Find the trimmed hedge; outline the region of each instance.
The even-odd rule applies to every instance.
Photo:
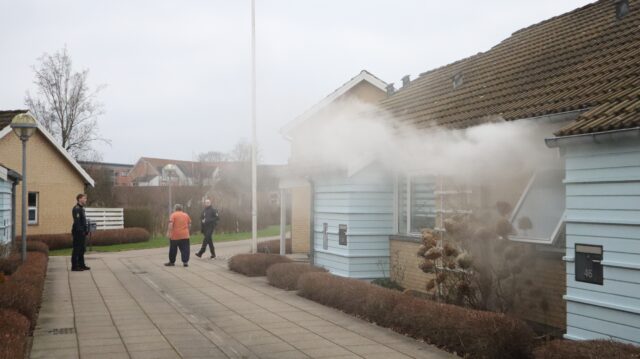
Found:
[[[29,333],[29,320],[19,313],[13,310],[0,308],[0,359],[8,359],[23,358],[25,354],[25,348],[27,336]]]
[[[26,262],[20,265],[12,275],[11,278],[0,285],[0,308],[14,310],[23,315],[30,321],[30,329],[33,330],[36,324],[37,315],[41,301],[48,261],[48,257],[44,254],[39,252],[29,252]]]
[[[534,351],[536,359],[580,359],[603,358],[640,358],[640,347],[618,342],[607,340],[572,341],[568,340],[553,340],[539,347]]]
[[[144,242],[150,240],[150,232],[143,228],[126,228],[120,229],[100,230],[92,233],[90,238],[87,236],[87,246],[89,243],[93,246],[98,246],[131,243]],[[72,236],[69,232],[64,234],[28,235],[28,241],[39,241],[45,243],[49,249],[53,249],[72,248]]]
[[[306,273],[301,275],[298,283],[299,295],[325,305],[333,307],[392,329],[400,333],[424,340],[459,355],[477,358],[532,358],[534,332],[522,321],[499,313],[478,311],[452,305],[414,298],[396,291],[376,286],[360,280],[339,277],[326,273]]]
[[[125,208],[123,212],[124,220],[124,228],[145,228],[149,233],[153,232],[154,228],[153,220],[151,210],[147,208]]]
[[[258,243],[257,248],[258,253],[276,254],[280,254],[280,242],[279,238],[274,240],[271,240]],[[292,246],[291,239],[287,238],[285,241],[285,254],[292,254]]]
[[[306,263],[276,263],[269,267],[266,272],[268,282],[273,286],[287,290],[293,290],[298,289],[298,280],[302,274],[310,272],[327,272],[326,269],[318,267],[312,266]]]
[[[231,257],[228,263],[228,268],[233,271],[252,277],[257,276],[265,276],[268,268],[272,265],[278,263],[286,263],[291,262],[291,259],[281,255],[273,254],[257,253],[255,254],[241,254]]]
[[[21,263],[21,259],[20,254],[14,252],[7,257],[3,258],[0,258],[0,271],[5,275],[9,275],[13,274]]]

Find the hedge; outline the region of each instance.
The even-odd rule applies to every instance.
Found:
[[[147,208],[125,208],[123,212],[124,220],[124,228],[143,228],[152,233],[154,230],[154,225],[151,210]]]
[[[29,332],[29,320],[24,316],[14,310],[0,308],[0,359],[9,359],[24,358],[26,341]]]
[[[360,280],[339,277],[326,273],[304,273],[298,281],[299,295],[325,305],[333,307],[410,336],[438,346],[459,355],[475,358],[531,358],[532,354],[534,335],[532,330],[521,320],[498,313],[479,311],[451,305],[415,298],[390,289],[379,287]]]
[[[239,254],[231,257],[228,263],[228,268],[231,270],[251,277],[256,276],[265,276],[268,268],[275,263],[283,263],[292,262],[288,257],[275,254],[255,253],[257,254]]]
[[[45,276],[48,262],[48,258],[45,254],[38,252],[29,252],[26,261],[18,267],[9,280],[0,285],[0,308],[5,309],[12,309],[25,316],[30,321],[30,329],[33,330],[35,326],[39,307],[41,302]]]
[[[297,283],[301,275],[308,272],[327,272],[324,268],[317,267],[304,263],[276,263],[269,267],[266,272],[268,282],[273,286],[287,290],[293,290],[298,289]]]
[[[257,250],[259,253],[263,253],[280,254],[280,239],[276,239],[274,240],[270,240],[258,243]],[[287,238],[285,242],[285,254],[292,254],[292,243],[290,238]]]
[[[150,232],[143,228],[125,228],[123,229],[118,229],[100,230],[92,233],[90,237],[87,237],[87,245],[98,246],[131,243],[144,242],[150,240]],[[64,234],[55,234],[33,235],[28,235],[28,241],[39,241],[45,243],[49,249],[53,249],[72,248],[72,236],[69,232]]]
[[[535,359],[580,359],[603,358],[640,358],[640,347],[618,342],[606,340],[571,341],[569,340],[553,340],[535,349]]]
[[[21,259],[20,254],[14,252],[7,257],[3,258],[0,258],[0,271],[5,275],[9,275],[13,274],[21,263]]]

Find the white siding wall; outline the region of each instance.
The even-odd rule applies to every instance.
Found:
[[[0,244],[6,244],[10,242],[12,235],[12,227],[11,229],[12,221],[11,215],[12,213],[12,198],[11,194],[12,188],[12,184],[10,181],[6,181],[0,178]]]
[[[622,142],[566,147],[566,191],[567,225],[566,229],[567,283],[567,337],[573,339],[611,338],[640,345],[640,144],[636,141]],[[603,285],[575,282],[575,243],[603,245]]]

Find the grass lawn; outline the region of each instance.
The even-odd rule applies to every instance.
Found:
[[[106,246],[93,246],[91,251],[98,252],[114,252],[132,250],[168,247],[168,238],[165,236],[153,236],[149,241],[136,243],[110,245]],[[241,232],[237,233],[214,234],[214,243],[239,240],[247,239],[251,239],[251,232]],[[269,237],[279,235],[279,225],[274,225],[258,231],[258,237]],[[64,248],[66,249],[51,250],[49,253],[50,256],[64,256],[71,255],[72,248]],[[191,236],[190,244],[201,244],[203,240],[203,235],[199,233]]]

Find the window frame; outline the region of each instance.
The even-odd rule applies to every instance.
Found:
[[[421,236],[421,232],[411,231],[412,227],[412,210],[413,198],[412,194],[414,185],[413,185],[412,180],[417,177],[433,176],[418,170],[413,172],[409,172],[403,175],[397,174],[394,181],[394,230],[398,235],[416,237]],[[406,221],[401,225],[400,216],[403,210],[406,214]],[[402,205],[402,211],[401,208],[401,203],[400,196],[402,195],[406,197],[406,201]],[[401,193],[401,182],[405,187],[403,190],[404,194]],[[406,223],[406,228],[402,229],[404,232],[401,231],[401,227],[405,227]],[[435,207],[433,211],[437,211]]]
[[[28,192],[27,199],[27,224],[31,226],[35,226],[39,224],[39,205],[40,203],[39,192]],[[30,205],[29,196],[32,194],[36,195],[35,196],[35,205],[33,206]],[[35,219],[33,220],[30,219],[30,214],[33,209],[35,215]]]

